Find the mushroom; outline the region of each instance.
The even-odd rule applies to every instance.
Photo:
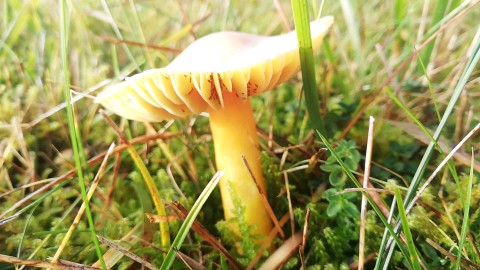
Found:
[[[96,101],[108,109],[123,117],[137,121],[152,122],[185,117],[189,115],[208,111],[213,139],[217,169],[225,171],[220,183],[220,188],[225,218],[229,220],[236,217],[241,206],[243,216],[236,220],[243,220],[250,225],[254,225],[253,235],[267,235],[272,228],[272,222],[262,201],[261,195],[252,177],[253,176],[264,194],[266,194],[260,159],[260,153],[255,122],[249,98],[260,94],[286,81],[298,72],[300,68],[297,37],[293,31],[286,34],[267,37],[238,32],[221,32],[208,35],[193,42],[166,67],[144,71],[108,88],[98,95]],[[325,17],[310,23],[313,48],[317,48],[333,22],[333,17]],[[251,172],[247,169],[242,156],[248,161]]]

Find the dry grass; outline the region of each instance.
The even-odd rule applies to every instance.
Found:
[[[84,215],[59,257],[67,261],[50,262],[82,204],[73,155],[78,154],[84,169],[87,189],[93,187],[95,175],[105,168],[90,202],[95,228],[110,244],[101,246],[106,263],[117,268],[137,268],[147,262],[156,268],[162,264],[164,247],[160,246],[158,225],[152,224],[145,214],[154,214],[155,210],[149,192],[124,143],[100,114],[98,105],[91,98],[107,85],[143,70],[166,65],[194,39],[215,31],[235,30],[268,35],[284,32],[294,26],[290,1],[215,1],[201,0],[179,1],[68,1],[68,69],[77,131],[81,139],[81,150],[76,154],[72,148],[62,92],[63,73],[60,56],[60,18],[57,1],[21,1],[7,0],[0,3],[0,166],[0,269],[11,269],[14,264],[64,269],[72,266],[68,261],[90,266],[100,267]],[[337,20],[316,61],[316,72],[321,104],[321,112],[334,143],[347,161],[365,154],[369,114],[376,117],[369,190],[376,203],[386,215],[393,200],[392,191],[399,187],[405,197],[430,140],[412,119],[411,114],[430,131],[436,129],[468,64],[477,55],[479,1],[473,1],[453,17],[447,16],[459,1],[449,1],[440,27],[434,28],[435,1],[367,1],[361,3],[345,0],[324,3],[322,14],[333,14]],[[337,182],[344,174],[310,128],[298,77],[276,90],[251,100],[256,111],[269,202],[280,226],[266,239],[287,252],[275,261],[284,263],[284,269],[334,269],[360,267],[358,253],[361,192],[340,192],[355,186],[347,179],[345,183]],[[407,216],[420,262],[427,268],[456,268],[459,243],[464,242],[460,264],[468,270],[479,266],[480,196],[478,147],[478,134],[474,134],[453,156],[452,162],[436,176]],[[212,143],[207,117],[200,115],[177,121],[145,124],[110,116],[140,156],[166,203],[175,201],[189,210],[215,172]],[[270,262],[278,254],[248,238],[241,244],[250,251],[239,255],[228,232],[221,222],[220,193],[214,191],[196,220],[172,269],[191,267],[212,269],[254,267]],[[478,66],[472,72],[441,133],[440,149],[424,167],[426,180],[452,150],[480,121]],[[384,226],[370,209],[365,216],[364,268],[372,268],[376,260],[373,254],[379,251]],[[390,265],[405,269],[404,254],[395,249]],[[172,239],[186,214],[180,211],[179,219],[169,220]],[[362,161],[349,165],[359,180],[363,177]],[[432,50],[423,70],[418,59],[430,45]],[[462,225],[465,203],[469,199],[469,226]],[[312,18],[318,14],[321,1],[310,1]],[[400,107],[385,91],[390,89],[404,107]],[[472,178],[471,198],[466,198],[468,182]],[[286,241],[275,235],[284,230]],[[342,139],[356,143],[349,148]],[[118,145],[106,155],[111,143]],[[122,246],[117,251],[111,244]]]

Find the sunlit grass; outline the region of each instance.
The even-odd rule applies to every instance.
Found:
[[[467,140],[448,164],[431,182],[412,209],[407,209],[419,188],[455,146],[480,120],[479,112],[478,63],[480,59],[479,1],[416,2],[403,0],[389,1],[292,1],[240,1],[192,0],[188,1],[25,1],[5,0],[0,3],[0,196],[0,269],[12,269],[15,258],[48,264],[59,247],[83,202],[89,202],[84,216],[69,237],[59,259],[85,265],[102,267],[101,257],[116,268],[140,268],[143,261],[167,269],[184,269],[196,262],[211,270],[240,264],[260,267],[272,253],[273,248],[256,255],[252,240],[231,244],[237,239],[217,225],[224,218],[218,189],[197,200],[216,172],[211,135],[206,114],[168,122],[147,124],[126,120],[106,112],[119,128],[116,132],[99,112],[99,107],[91,98],[106,86],[138,72],[167,65],[183,49],[195,39],[216,31],[233,30],[265,35],[280,34],[297,27],[302,48],[303,69],[296,78],[266,94],[252,99],[259,132],[263,168],[271,205],[277,218],[289,216],[284,226],[285,238],[271,237],[277,247],[296,233],[305,233],[306,237],[302,251],[286,255],[283,269],[313,268],[326,269],[355,268],[358,259],[359,211],[362,191],[367,195],[369,204],[365,222],[365,269],[404,268],[450,269],[479,268],[480,260],[476,239],[480,238],[478,177],[480,169],[477,140]],[[312,55],[308,43],[307,21],[319,16],[334,15],[336,22],[316,55]],[[369,115],[376,117],[372,154],[371,182],[376,192],[364,192],[359,182],[362,176]],[[194,220],[203,224],[215,241],[227,247],[221,251],[189,229]],[[117,143],[105,164],[105,170],[90,200],[85,196],[112,142]],[[186,222],[179,220],[172,211],[160,209],[176,200],[192,213]],[[97,242],[97,234],[138,256],[139,261]],[[169,231],[149,222],[144,214],[157,214],[168,221]],[[176,240],[168,251],[163,233]],[[126,145],[117,133],[125,133],[130,144]],[[45,267],[65,267],[63,260]],[[250,249],[244,254],[238,253],[238,246]],[[303,9],[299,14],[293,7]]]

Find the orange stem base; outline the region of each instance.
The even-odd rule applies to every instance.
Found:
[[[223,97],[224,101],[224,108],[219,110],[210,109],[210,125],[213,138],[217,168],[219,170],[224,170],[224,175],[220,181],[220,188],[225,217],[228,220],[237,216],[238,202],[244,207],[244,219],[247,224],[257,226],[253,233],[259,235],[268,235],[272,227],[272,223],[260,196],[258,189],[242,158],[242,154],[246,159],[257,182],[266,194],[264,180],[261,168],[260,155],[255,122],[250,102],[248,101],[243,101],[234,94],[230,93],[224,93]]]

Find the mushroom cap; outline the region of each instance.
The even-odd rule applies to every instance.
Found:
[[[121,116],[129,119],[147,122],[153,122],[184,117],[191,114],[203,112],[209,107],[216,109],[223,108],[223,91],[234,93],[243,100],[247,100],[249,96],[254,96],[271,89],[295,75],[300,69],[297,34],[293,31],[282,35],[274,36],[261,36],[238,32],[220,32],[211,34],[197,40],[190,45],[167,66],[163,68],[148,70],[127,78],[123,81],[108,88],[97,96],[96,101]],[[321,41],[333,23],[333,17],[329,16],[310,23],[313,48],[318,48]]]

